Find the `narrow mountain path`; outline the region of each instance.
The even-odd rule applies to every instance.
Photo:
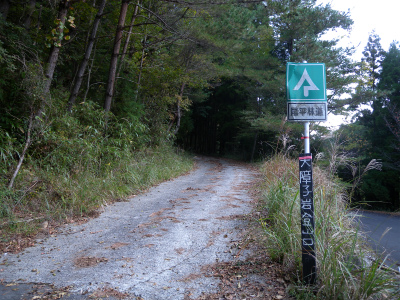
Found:
[[[65,226],[60,232],[45,239],[36,241],[36,245],[18,254],[3,254],[0,261],[0,279],[3,285],[0,291],[0,299],[13,299],[9,287],[14,287],[14,293],[20,289],[20,294],[39,295],[23,299],[52,299],[43,297],[52,293],[63,299],[83,299],[108,297],[117,298],[154,300],[159,299],[219,299],[217,295],[221,289],[221,283],[231,287],[232,276],[236,276],[235,289],[247,284],[242,277],[252,278],[253,289],[258,292],[251,297],[255,299],[283,299],[285,283],[277,274],[268,278],[252,274],[242,275],[243,269],[238,268],[231,277],[221,272],[217,264],[246,265],[245,261],[255,253],[243,245],[243,236],[248,223],[244,215],[251,213],[255,203],[250,194],[250,183],[255,179],[253,171],[245,165],[217,159],[197,157],[197,169],[188,174],[163,183],[136,197],[105,207],[100,216],[84,224]],[[263,269],[274,270],[272,262]],[[231,290],[232,299],[241,299]],[[52,292],[45,291],[51,287]]]

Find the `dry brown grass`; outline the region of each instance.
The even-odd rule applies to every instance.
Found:
[[[383,269],[380,264],[370,264],[365,258],[370,255],[371,251],[365,247],[365,242],[348,210],[348,206],[345,200],[344,186],[333,176],[317,166],[313,166],[313,172],[316,256],[317,264],[317,282],[315,287],[318,291],[315,295],[309,287],[298,286],[297,290],[307,294],[306,299],[370,299],[379,299],[385,295],[390,299],[390,293],[399,288]],[[294,281],[302,282],[301,267],[300,201],[298,193],[299,189],[298,160],[291,159],[283,155],[277,155],[263,164],[262,169],[265,180],[263,206],[266,215],[260,221],[268,238],[267,242],[271,256],[281,261],[287,271],[291,273]]]

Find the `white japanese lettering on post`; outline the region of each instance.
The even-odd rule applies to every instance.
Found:
[[[314,228],[314,218],[313,195],[312,168],[312,157],[311,153],[300,154],[299,161],[300,201],[301,225],[302,256],[303,266],[303,279],[308,283],[314,283],[316,276],[316,270]]]

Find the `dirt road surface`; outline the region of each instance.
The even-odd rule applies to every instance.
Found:
[[[164,299],[221,299],[241,299],[246,292],[248,299],[285,299],[285,282],[276,273],[265,279],[263,272],[273,273],[274,265],[269,261],[266,266],[259,256],[256,264],[253,250],[243,245],[244,232],[248,222],[244,216],[252,211],[254,202],[249,192],[251,183],[254,179],[254,171],[244,165],[216,159],[196,157],[197,168],[189,174],[161,184],[125,202],[121,202],[105,207],[100,216],[84,224],[64,226],[58,233],[36,241],[35,245],[18,254],[3,253],[0,262],[0,299],[97,299],[101,298],[116,299],[122,298],[151,300]],[[258,274],[248,274],[246,270],[258,265]],[[222,286],[230,286],[230,292],[221,292]],[[251,291],[242,289],[251,285]]]

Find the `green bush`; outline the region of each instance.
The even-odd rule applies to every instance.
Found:
[[[32,142],[18,176],[13,190],[7,189],[7,184],[19,158],[16,149],[22,145],[11,139],[5,131],[1,131],[0,158],[5,163],[1,170],[2,185],[0,189],[0,195],[3,200],[0,206],[0,217],[3,222],[11,224],[17,218],[22,230],[32,230],[23,226],[22,219],[36,217],[52,219],[62,219],[69,216],[80,215],[94,211],[104,204],[123,199],[155,184],[188,171],[192,166],[191,159],[181,154],[178,155],[170,143],[160,142],[149,147],[148,127],[138,119],[118,118],[112,114],[105,115],[102,108],[91,102],[76,104],[76,106],[71,114],[55,110],[48,112],[32,134]]]

